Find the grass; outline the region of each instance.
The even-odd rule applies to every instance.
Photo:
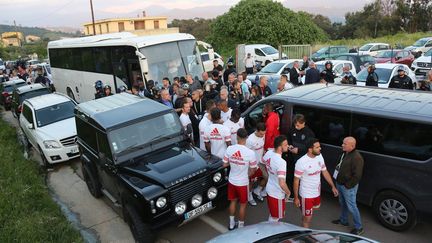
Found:
[[[58,205],[51,198],[44,180],[45,175],[35,161],[31,161],[24,159],[21,148],[17,140],[16,130],[0,118],[0,242],[83,242],[79,232],[73,228],[62,213]]]

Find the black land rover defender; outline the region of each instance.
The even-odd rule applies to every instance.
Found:
[[[105,195],[119,214],[123,215],[124,220],[128,223],[135,238],[138,242],[152,242],[154,238],[153,229],[160,227],[174,221],[179,224],[192,219],[214,208],[220,199],[226,200],[227,170],[223,168],[221,159],[210,155],[196,147],[190,145],[187,134],[181,124],[175,111],[168,107],[146,98],[142,98],[129,94],[123,93],[79,104],[75,109],[75,117],[84,178],[91,194],[97,198]]]

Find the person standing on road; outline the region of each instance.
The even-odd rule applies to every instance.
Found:
[[[231,144],[233,145],[237,144],[237,133],[238,129],[243,128],[244,128],[244,120],[241,116],[241,113],[239,109],[237,108],[236,108],[232,110],[230,118],[226,121],[225,121],[223,125],[230,129],[231,135]]]
[[[231,136],[230,132],[228,128],[222,125],[221,116],[221,111],[217,108],[213,108],[210,113],[212,124],[208,126],[204,134],[204,139],[206,150],[208,153],[216,156],[222,159],[226,151],[227,147],[231,145]]]
[[[260,93],[262,97],[267,97],[273,94],[271,90],[269,86],[268,88],[268,77],[266,76],[261,76],[259,79],[260,84],[259,82]]]
[[[293,66],[290,70],[289,73],[290,78],[289,79],[291,83],[295,86],[299,86],[303,85],[302,81],[301,80],[301,76],[305,73],[302,71],[300,71],[299,67],[299,63],[298,61],[294,61]]]
[[[280,78],[280,80],[277,86],[277,92],[280,92],[288,90],[294,88],[294,86],[288,79],[287,75],[283,74],[282,74]]]
[[[204,141],[204,137],[205,131],[212,123],[211,119],[210,112],[213,108],[216,108],[216,103],[213,101],[215,100],[210,100],[206,102],[206,111],[203,115],[203,116],[200,122],[199,123],[200,141],[199,144],[200,149],[205,150],[206,150],[205,144]]]
[[[315,63],[311,61],[309,65],[310,68],[307,71],[306,69],[305,80],[305,84],[319,83],[320,81],[320,73],[318,69],[317,70],[316,65]]]
[[[302,218],[302,226],[309,229],[312,219],[313,210],[319,209],[321,202],[320,196],[321,186],[321,173],[331,187],[334,195],[336,198],[338,196],[338,192],[326,167],[323,156],[321,154],[321,149],[319,141],[316,139],[310,139],[308,142],[308,152],[296,162],[295,166],[294,191],[294,202],[295,206],[301,208],[303,217]]]
[[[323,75],[326,82],[329,83],[334,83],[334,78],[335,80],[336,75],[333,71],[333,65],[331,61],[326,61],[325,64],[325,68],[322,72]]]
[[[303,63],[300,69],[300,71],[306,71],[307,68],[310,67],[310,61],[308,56],[306,55],[304,55],[303,58]]]
[[[282,153],[288,152],[288,142],[286,136],[280,135],[274,139],[274,150],[270,150],[265,154],[263,158],[263,162],[265,163],[268,174],[268,181],[266,187],[267,197],[267,201],[270,214],[268,220],[271,222],[277,222],[285,216],[285,199],[288,198],[291,193],[286,183],[285,176],[286,178],[286,163],[284,159],[282,159]]]
[[[255,61],[253,57],[252,58],[251,53],[247,53],[247,55],[244,60],[246,71],[247,74],[253,74],[254,67],[255,65]]]
[[[339,197],[339,202],[341,206],[341,213],[339,219],[331,221],[334,224],[338,224],[348,226],[348,213],[351,213],[354,221],[354,229],[350,232],[351,234],[360,235],[364,233],[360,215],[356,202],[356,197],[360,180],[362,175],[364,163],[363,157],[361,155],[356,149],[356,141],[354,137],[347,137],[343,140],[342,149],[343,153],[340,157],[339,162],[332,177],[336,180],[336,187],[340,194]]]
[[[264,120],[266,128],[264,150],[267,151],[268,149],[273,147],[275,138],[280,135],[279,127],[280,125],[280,120],[279,116],[277,112],[273,111],[273,107],[274,108],[272,103],[266,103],[264,106],[262,113]]]
[[[343,71],[341,83],[343,84],[347,84],[356,85],[356,79],[352,73],[351,74],[350,68],[347,64],[346,66],[343,66]]]
[[[238,201],[240,205],[239,214],[238,228],[244,227],[244,223],[247,203],[248,202],[249,182],[249,176],[253,174],[257,168],[257,163],[254,151],[253,151],[245,146],[248,135],[247,131],[241,127],[236,133],[238,144],[229,146],[226,150],[223,159],[223,167],[230,167],[228,182],[228,200],[230,201],[229,212],[229,230],[233,230],[235,227],[235,217],[237,202]]]
[[[378,87],[378,82],[379,78],[377,74],[375,72],[375,65],[370,65],[368,68],[368,75],[366,79],[365,85],[368,86],[373,86]]]
[[[394,76],[390,81],[388,88],[392,88],[403,89],[413,90],[414,86],[411,78],[407,75],[406,74],[404,66],[402,66],[402,65],[398,67],[398,75]]]

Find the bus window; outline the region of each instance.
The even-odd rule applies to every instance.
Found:
[[[135,48],[127,46],[115,46],[111,48],[111,59],[112,63],[113,73],[115,77],[116,84],[116,88],[119,88],[121,86],[126,86],[130,90],[134,81],[138,77],[132,74],[141,73],[139,65],[138,58],[135,54]]]

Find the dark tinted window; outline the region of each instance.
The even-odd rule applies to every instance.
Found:
[[[97,132],[97,136],[99,152],[104,153],[106,157],[107,158],[111,160],[112,160],[111,152],[107,138],[106,134],[103,133],[99,131]]]
[[[33,117],[32,110],[28,107],[30,106],[24,105],[23,109],[22,114],[24,117],[29,123],[33,123]]]
[[[358,149],[399,157],[418,160],[426,160],[432,157],[432,126],[416,123],[399,121],[391,119],[380,118],[355,114],[353,117],[353,135],[358,140]]]
[[[99,73],[111,74],[112,72],[111,57],[111,53],[109,48],[94,48],[93,51],[94,51],[95,71]]]
[[[43,88],[45,89],[32,90],[34,91],[27,92],[20,95],[19,104],[23,104],[22,103],[24,100],[39,96],[42,95],[51,93],[48,91],[50,90]]]
[[[56,104],[43,108],[39,109],[35,111],[36,117],[37,127],[41,127],[57,122],[68,119],[74,116],[74,109],[75,105],[76,104],[71,101],[67,101],[62,103]]]
[[[97,151],[96,131],[97,130],[90,125],[79,118],[75,118],[77,130],[77,134],[80,139],[89,147],[95,152]]]
[[[81,60],[81,64],[80,67],[77,67],[77,70],[92,72],[95,72],[95,61],[93,55],[93,49],[91,48],[83,48],[79,50],[76,51],[79,51],[80,57],[77,57]]]
[[[207,54],[203,54],[201,55],[201,59],[204,63],[204,61],[208,61],[209,59],[209,55]]]

